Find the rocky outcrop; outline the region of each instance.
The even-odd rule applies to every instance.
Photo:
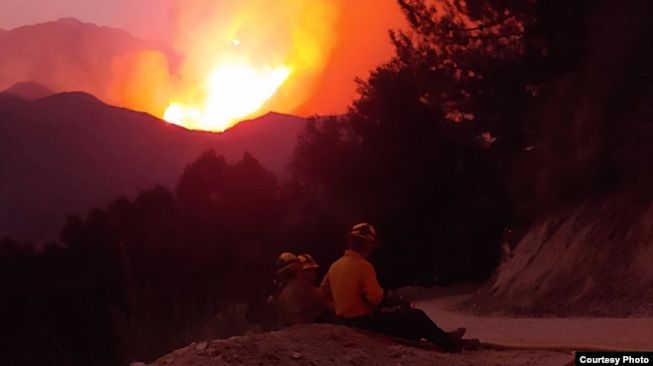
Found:
[[[533,226],[517,245],[510,258],[498,268],[493,278],[465,306],[485,314],[491,312],[531,315],[583,315],[616,316],[648,315],[653,314],[653,213],[653,205],[651,201],[634,194],[592,200],[543,219]]]

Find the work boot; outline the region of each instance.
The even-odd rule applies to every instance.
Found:
[[[462,339],[456,339],[451,337],[447,337],[449,338],[441,341],[438,345],[442,351],[450,353],[462,353],[465,349],[464,344],[464,340]]]
[[[481,343],[479,339],[475,338],[471,338],[469,339],[461,339],[460,341],[464,350],[466,351],[473,350],[479,350],[481,347]]]

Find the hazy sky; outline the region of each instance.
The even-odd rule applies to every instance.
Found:
[[[216,53],[213,39],[222,33],[216,31],[216,24],[225,24],[223,32],[228,32],[230,25],[237,25],[245,30],[245,34],[257,35],[257,29],[250,24],[260,24],[263,39],[275,41],[279,52],[305,52],[296,60],[304,60],[307,55],[320,53],[320,62],[301,80],[301,73],[293,74],[297,85],[305,85],[303,90],[286,91],[287,99],[303,100],[303,104],[293,109],[283,109],[273,104],[279,112],[306,114],[320,113],[329,114],[343,113],[356,95],[355,77],[365,78],[371,69],[390,58],[394,51],[388,36],[388,30],[404,26],[404,20],[396,0],[20,0],[0,0],[0,29],[10,30],[20,26],[73,17],[84,22],[124,29],[140,39],[164,41],[173,47],[189,65],[183,69],[203,72],[203,68],[190,65],[194,59],[204,63],[216,61],[207,56]],[[298,47],[298,45],[312,45],[314,40],[305,37],[319,34],[318,48]],[[196,81],[206,79],[205,75],[191,78],[192,85],[202,85]],[[242,22],[230,12],[242,9]],[[266,44],[264,51],[275,51],[273,44]],[[276,25],[274,17],[284,20],[281,27]],[[156,73],[136,73],[137,76],[149,77]],[[258,38],[251,36],[252,44],[256,44]],[[307,14],[295,14],[298,8]],[[306,9],[316,8],[316,14]],[[298,39],[306,42],[294,44]],[[330,8],[338,9],[329,14]],[[128,85],[136,85],[133,79]],[[292,5],[303,4],[303,8]],[[144,64],[134,61],[134,65]],[[261,7],[264,11],[256,12]]]
[[[171,8],[169,0],[0,0],[0,29],[10,30],[19,26],[53,20],[64,17],[74,17],[86,22],[122,28],[142,38],[153,39],[166,39],[168,35],[168,29],[171,22]]]

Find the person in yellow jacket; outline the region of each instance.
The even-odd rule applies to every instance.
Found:
[[[351,319],[372,314],[376,308],[380,306],[385,296],[385,292],[378,282],[376,276],[375,267],[366,259],[374,249],[375,240],[361,239],[358,234],[353,234],[343,256],[331,265],[320,286],[323,295],[332,305],[334,311],[337,316],[346,319]],[[369,226],[372,231],[374,227]],[[375,235],[373,234],[361,234],[365,235]]]
[[[448,351],[461,351],[464,343],[460,340],[464,332],[464,327],[448,334],[438,327],[423,311],[411,308],[409,303],[398,297],[391,295],[381,287],[377,279],[375,268],[367,259],[377,247],[376,232],[373,226],[367,223],[361,223],[354,226],[349,236],[347,248],[343,256],[331,265],[320,286],[323,295],[330,303],[336,315],[346,325],[393,336],[417,341],[425,339]]]

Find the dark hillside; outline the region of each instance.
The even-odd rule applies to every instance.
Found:
[[[87,93],[64,93],[32,101],[6,94],[0,94],[0,174],[0,200],[4,203],[0,212],[0,235],[10,235],[18,238],[42,240],[54,238],[64,221],[66,214],[83,212],[124,195],[131,196],[158,183],[171,188],[186,164],[208,149],[213,148],[230,160],[240,159],[245,151],[249,151],[278,175],[283,175],[297,135],[303,126],[303,118],[270,113],[233,130],[222,134],[191,131],[164,122],[150,115],[106,105]]]
[[[530,198],[525,197],[521,204],[538,206],[541,213],[516,245],[512,258],[499,267],[493,278],[473,301],[472,306],[481,311],[527,314],[590,315],[619,316],[653,314],[653,275],[650,264],[653,259],[653,175],[650,165],[653,150],[653,22],[649,15],[653,10],[650,2],[629,2],[607,1],[591,16],[587,54],[579,71],[561,78],[554,83],[556,87],[531,115],[537,124],[533,154],[520,170],[535,177],[530,189]]]

